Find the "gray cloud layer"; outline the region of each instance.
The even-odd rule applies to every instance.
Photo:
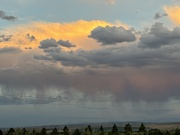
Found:
[[[21,98],[23,97],[18,97],[18,95],[14,95],[10,96],[0,96],[0,105],[10,105],[15,104],[13,105],[20,104],[46,104],[54,102],[58,102],[62,100],[62,97],[61,96],[53,97],[37,97],[39,98],[35,97],[25,97]]]
[[[145,70],[141,69],[132,71],[133,70],[124,70],[123,72],[116,69],[110,69],[98,71],[95,70],[91,72],[87,72],[82,70],[78,72],[73,72],[71,69],[71,73],[66,73],[60,70],[51,67],[44,69],[43,64],[39,70],[34,68],[30,69],[10,70],[0,70],[0,83],[2,94],[6,97],[0,100],[6,100],[10,104],[12,98],[7,98],[6,95],[9,96],[10,95],[16,98],[17,100],[13,99],[18,103],[24,103],[18,100],[22,99],[25,104],[32,104],[37,101],[40,103],[46,103],[55,102],[61,101],[62,98],[57,98],[64,96],[60,94],[58,95],[54,95],[54,97],[47,100],[45,100],[49,98],[46,94],[47,91],[52,93],[54,90],[65,91],[67,98],[76,98],[77,92],[83,93],[83,99],[88,97],[91,99],[96,98],[100,95],[111,95],[112,98],[106,98],[110,100],[113,98],[114,101],[118,100],[123,101],[162,101],[167,100],[172,97],[177,99],[180,98],[180,94],[179,90],[180,86],[180,80],[179,73],[167,73],[167,71],[158,71]],[[35,89],[37,92],[35,96],[37,100],[26,98],[26,92],[33,92]],[[48,97],[44,99],[43,97]],[[28,100],[23,100],[24,98]]]
[[[0,49],[0,54],[3,53],[18,53],[22,51],[21,49],[13,47],[5,47]]]
[[[133,34],[131,30],[127,30],[124,28],[120,26],[121,27],[111,26],[113,27],[108,26],[104,27],[99,26],[90,32],[92,33],[87,37],[95,39],[98,42],[100,42],[104,45],[108,45],[120,43],[125,42],[131,42],[136,40],[136,38],[134,34]]]
[[[123,46],[125,47],[114,46],[106,48],[102,48],[94,50],[84,51],[86,50],[69,51],[65,51],[63,50],[59,47],[47,49],[44,49],[45,55],[36,56],[33,58],[41,60],[55,61],[60,62],[62,65],[67,66],[77,66],[81,67],[88,66],[95,67],[93,66],[99,67],[103,66],[112,67],[135,67],[133,68],[142,67],[146,67],[150,66],[161,67],[174,68],[178,69],[180,65],[179,66],[180,55],[178,52],[180,51],[180,47],[177,43],[177,45],[173,45],[173,47],[171,47],[171,45],[161,48],[154,50],[146,48],[146,49],[139,47],[139,45]]]
[[[4,20],[13,21],[17,20],[17,17],[5,15],[7,14],[5,12],[0,10],[0,18]]]
[[[46,96],[46,91],[51,92],[54,90],[66,92],[67,97],[72,97],[79,92],[85,97],[90,97],[90,99],[96,98],[100,95],[110,95],[114,100],[131,101],[163,101],[172,98],[180,99],[180,58],[179,29],[178,27],[171,30],[165,27],[160,23],[155,23],[151,28],[150,32],[142,35],[139,43],[123,46],[118,45],[112,46],[101,46],[100,48],[91,50],[84,50],[80,49],[76,51],[64,49],[59,45],[55,39],[46,39],[40,42],[39,48],[43,50],[43,54],[34,56],[34,59],[29,59],[29,55],[32,57],[31,51],[27,51],[23,54],[19,54],[19,58],[11,59],[16,66],[8,69],[5,65],[10,65],[4,61],[5,63],[0,70],[0,84],[3,95],[2,100],[6,100],[8,102],[12,102],[6,97],[10,94],[23,99],[24,93],[36,90],[36,98]],[[13,48],[1,48],[0,53],[1,57],[6,57],[5,53],[12,52]],[[159,39],[154,44],[151,42],[155,37]],[[156,49],[152,49],[151,44],[156,45]],[[56,102],[55,96],[50,102]],[[162,45],[161,40],[165,40]],[[22,61],[13,61],[19,59]],[[13,55],[11,56],[18,57],[17,55]],[[60,93],[58,96],[63,97]],[[35,102],[34,100],[29,103]],[[46,102],[42,100],[42,103]]]
[[[55,62],[60,62],[63,66],[70,67],[86,69],[88,71],[81,71],[81,74],[76,73],[70,77],[65,75],[69,86],[88,95],[94,94],[100,92],[109,92],[118,99],[134,101],[144,100],[145,101],[153,101],[166,100],[172,97],[175,98],[180,98],[180,94],[178,90],[180,87],[179,76],[180,62],[180,57],[179,32],[180,27],[175,28],[172,30],[167,29],[169,28],[164,27],[162,23],[156,23],[151,27],[150,31],[142,35],[139,43],[133,45],[119,46],[110,46],[106,47],[102,46],[99,49],[89,50],[65,51],[59,45],[58,47],[46,48],[44,50],[44,55],[35,56],[34,58],[39,60],[43,60]],[[171,73],[168,71],[172,71]]]
[[[151,26],[150,32],[143,34],[140,39],[141,47],[154,48],[160,48],[161,46],[168,45],[178,44],[180,40],[180,28],[178,27],[174,28],[172,31],[168,29],[169,28],[163,26],[163,23],[160,23],[158,22]]]

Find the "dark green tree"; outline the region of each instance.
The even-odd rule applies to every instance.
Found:
[[[168,131],[165,131],[164,135],[171,135],[170,131],[166,130]]]
[[[175,135],[180,135],[180,129],[178,128],[176,128],[175,133]]]
[[[90,125],[89,124],[87,128],[88,130],[92,135],[92,129]]]
[[[11,134],[15,133],[15,132],[14,128],[10,128],[7,133],[7,135],[11,135]]]
[[[0,131],[0,135],[3,135],[3,133],[1,129]]]
[[[35,135],[43,135],[39,132],[35,132]]]
[[[73,134],[74,135],[81,135],[81,134],[79,130],[80,129],[76,129]]]
[[[65,135],[69,135],[69,129],[66,125],[63,130],[64,134]]]
[[[124,129],[126,133],[130,132],[131,133],[132,132],[132,128],[130,124],[129,123],[125,125]]]
[[[111,131],[107,133],[109,134],[107,135],[112,135],[112,131]]]
[[[41,135],[46,135],[47,131],[47,129],[46,128],[42,128],[41,131]]]
[[[85,133],[86,133],[88,129],[86,127],[85,129]]]
[[[35,135],[36,131],[37,130],[33,129],[32,134]]]
[[[103,126],[101,125],[99,130],[100,132],[104,132]]]
[[[115,123],[112,128],[112,131],[110,131],[114,134],[118,133],[118,129]]]
[[[145,127],[143,123],[142,122],[139,128],[139,132],[146,132],[146,131]]]
[[[56,128],[54,128],[51,133],[51,135],[58,135],[58,129]]]
[[[25,135],[27,131],[26,130],[24,127],[22,130],[22,135]]]
[[[101,125],[99,130],[100,134],[100,135],[104,135],[105,134],[104,131],[103,126]]]
[[[158,129],[151,129],[148,131],[148,135],[163,135],[163,133]],[[179,134],[178,133],[178,135],[179,135]]]

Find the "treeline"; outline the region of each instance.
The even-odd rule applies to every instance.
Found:
[[[19,129],[19,128],[15,130],[14,128],[10,128],[7,132],[2,132],[4,131],[0,130],[0,135],[180,135],[180,129],[178,128],[173,130],[169,130],[151,129],[147,130],[143,123],[142,123],[138,129],[138,131],[133,131],[131,124],[129,124],[129,123],[124,126],[124,130],[119,130],[115,123],[111,130],[104,130],[102,124],[98,130],[94,130],[91,126],[92,125],[89,125],[84,129],[79,130],[78,128],[75,130],[70,130],[66,125],[63,129],[59,129],[55,128],[51,130],[47,130],[46,128],[42,128],[41,130],[36,130],[34,129],[30,131],[24,128],[23,129]]]

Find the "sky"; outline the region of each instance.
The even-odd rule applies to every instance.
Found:
[[[177,0],[152,0],[150,1],[140,0],[41,0],[0,0],[0,122],[0,127],[17,127],[60,124],[69,124],[97,122],[112,122],[131,121],[154,122],[178,122],[180,119],[180,31],[180,2]]]

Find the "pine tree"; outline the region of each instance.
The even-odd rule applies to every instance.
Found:
[[[47,129],[46,128],[42,128],[41,131],[41,135],[46,135]]]
[[[101,125],[99,130],[100,132],[104,132],[103,126]]]
[[[178,127],[175,131],[175,135],[180,135],[180,129]]]
[[[128,124],[130,123],[126,124],[124,128],[125,132],[132,132],[132,128],[130,124]]]
[[[3,135],[3,133],[1,129],[0,131],[0,135]]]
[[[10,128],[8,132],[7,131],[7,135],[11,135],[11,134],[15,133],[15,132],[14,128]]]
[[[104,135],[104,130],[102,125],[101,125],[99,130],[100,134],[100,135]]]
[[[88,125],[88,130],[92,135],[92,129],[90,125]]]
[[[66,125],[63,130],[64,134],[65,135],[69,135],[69,129]]]
[[[81,134],[79,130],[80,129],[76,129],[73,134],[74,135],[80,135]]]
[[[27,131],[26,130],[24,127],[22,130],[22,134],[25,135]]]
[[[51,133],[51,135],[57,135],[58,133],[58,129],[56,128],[54,128]]]
[[[46,135],[47,129],[46,128],[42,128],[41,131],[41,135]]]
[[[118,129],[115,123],[112,128],[112,133],[118,133]]]
[[[139,128],[139,132],[145,132],[146,130],[144,124],[142,123]]]
[[[35,135],[36,131],[37,130],[33,129],[32,134]]]

